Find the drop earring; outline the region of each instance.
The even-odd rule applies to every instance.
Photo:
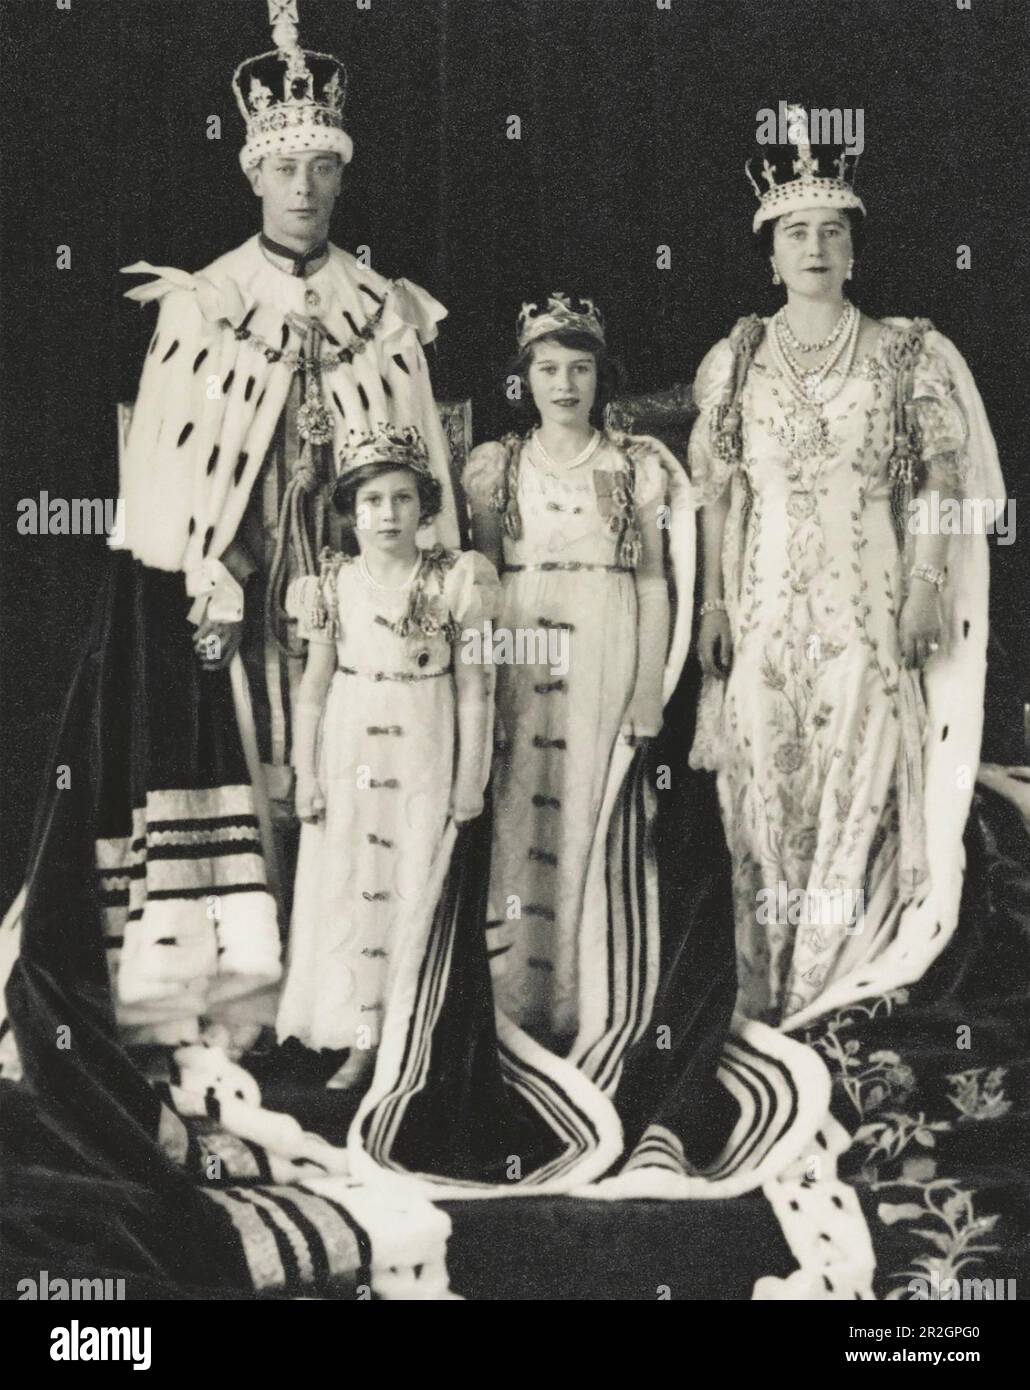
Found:
[[[847,282],[853,279],[854,267],[855,263],[853,257],[849,261],[847,273],[845,278]]]
[[[781,276],[773,263],[772,272],[772,283],[777,286],[782,283]]]

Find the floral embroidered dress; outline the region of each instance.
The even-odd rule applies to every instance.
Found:
[[[381,587],[360,560],[336,554],[323,561],[322,575],[292,582],[286,606],[308,642],[336,643],[337,663],[320,728],[319,781],[326,804],[324,821],[302,826],[285,983],[276,1020],[279,1039],[295,1036],[311,1049],[377,1045],[393,940],[417,907],[446,823],[455,756],[455,700],[451,641],[495,612],[500,590],[492,567],[480,554],[439,549],[422,553],[407,581],[399,587]],[[412,635],[401,636],[393,628],[408,614],[415,583],[422,587],[421,619]]]
[[[908,328],[886,323],[874,350],[855,367],[838,395],[814,410],[796,399],[775,366],[755,360],[747,372],[740,403],[742,449],[739,468],[715,446],[720,411],[730,399],[734,357],[728,338],[705,357],[694,388],[700,412],[690,441],[690,468],[701,506],[731,489],[723,551],[724,587],[734,646],[729,680],[705,680],[692,763],[721,770],[720,795],[733,868],[740,1010],[775,1024],[817,997],[829,978],[863,957],[861,906],[875,894],[891,893],[900,910],[928,881],[921,794],[925,710],[918,672],[900,668],[896,623],[912,558],[903,556],[892,517],[890,460],[899,431],[895,390]],[[911,403],[927,477],[950,491],[961,485],[966,469],[967,424],[944,358],[921,342],[910,371]]]
[[[531,436],[483,444],[470,457],[463,481],[473,509],[504,510],[513,497],[520,524],[505,528],[500,626],[511,632],[534,630],[567,642],[567,661],[499,665],[497,692],[498,733],[503,737],[493,763],[493,837],[488,934],[498,1007],[533,1035],[548,1042],[575,1034],[577,1019],[577,942],[588,860],[598,821],[611,753],[634,686],[637,662],[637,609],[632,538],[636,514],[664,497],[665,473],[648,439],[606,432],[598,438],[595,450],[576,466],[556,471]]]

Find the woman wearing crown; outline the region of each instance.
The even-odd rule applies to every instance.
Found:
[[[531,396],[540,422],[524,437],[515,434],[473,450],[465,475],[475,543],[504,573],[503,626],[560,637],[565,655],[559,664],[504,665],[498,674],[498,717],[501,740],[493,780],[494,836],[491,872],[489,938],[498,1001],[505,1014],[540,1039],[567,1047],[581,1023],[581,921],[590,852],[605,829],[600,820],[612,753],[620,733],[630,742],[656,736],[662,723],[662,679],[669,637],[669,601],[662,554],[662,523],[668,476],[682,470],[659,441],[597,429],[613,384],[601,314],[592,302],[555,293],[543,307],[524,305],[518,323],[518,354],[512,367]]]
[[[790,108],[790,146],[764,149],[748,170],[760,200],[753,232],[787,301],[771,319],[746,318],[704,358],[694,387],[699,413],[688,458],[703,513],[704,562],[699,655],[705,675],[693,762],[719,771],[719,794],[733,863],[740,1011],[769,1022],[797,1022],[836,1001],[916,978],[955,926],[961,877],[961,836],[978,758],[986,634],[986,553],[983,537],[923,534],[917,520],[931,493],[1003,496],[995,448],[976,388],[956,348],[925,320],[871,319],[844,295],[863,244],[865,211],[852,186],[856,155],[809,143],[805,111]]]
[[[396,931],[414,916],[449,815],[459,824],[480,814],[487,771],[492,682],[487,668],[459,660],[462,633],[495,616],[499,587],[492,566],[477,552],[417,548],[416,531],[431,522],[441,503],[441,486],[432,473],[425,445],[415,428],[380,427],[350,442],[341,453],[332,503],[357,537],[359,555],[323,551],[320,575],[295,579],[287,592],[287,607],[309,647],[295,717],[296,807],[302,826],[287,970],[276,1025],[281,1043],[293,1036],[312,1050],[351,1051],[337,1082],[351,1085],[365,1070],[376,1053]]]

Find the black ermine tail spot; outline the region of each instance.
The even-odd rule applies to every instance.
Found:
[[[234,485],[238,485],[242,477],[247,464],[248,456],[247,452],[241,452],[239,456],[237,464],[234,471]]]
[[[225,379],[222,386],[223,394],[227,394],[231,387],[235,377],[235,370],[231,368]]]
[[[969,620],[964,620],[963,625],[963,637],[966,638],[969,634],[970,624]]]
[[[344,309],[343,314],[352,332],[355,336],[359,335],[359,331],[358,327],[350,313]]]
[[[245,401],[249,402],[255,386],[255,379],[253,375],[248,377],[245,389]]]
[[[196,373],[207,357],[209,350],[205,348],[199,352],[194,361],[192,369],[193,373]]]
[[[378,295],[366,285],[362,283],[363,284],[359,284],[359,290],[371,299],[378,305],[383,303],[382,297]]]
[[[209,458],[206,469],[207,476],[214,471],[220,452],[220,445],[215,445]]]
[[[363,410],[367,411],[369,407],[369,403],[367,394],[362,385],[358,384],[358,391]]]
[[[336,392],[332,390],[332,398],[342,418],[346,416],[340,400]]]
[[[400,353],[393,354],[393,360],[400,369],[406,374],[410,375],[409,369],[403,357]]]
[[[945,725],[942,730],[941,741],[945,741],[948,735],[949,730],[949,726]]]
[[[157,347],[159,336],[156,332],[152,339],[148,352],[148,356],[154,353]]]
[[[324,329],[325,336],[332,346],[336,347],[340,346],[339,340],[327,329]]]
[[[177,447],[181,447],[187,440],[192,432],[194,427],[192,422],[187,422],[180,433],[177,443]]]
[[[162,363],[166,363],[172,357],[179,347],[179,340],[175,339],[162,359]]]
[[[387,398],[392,398],[393,394],[392,389],[386,378],[381,375],[381,380],[384,392]]]
[[[257,399],[255,410],[260,409],[262,403],[265,397],[266,392],[264,388]]]
[[[241,322],[240,328],[244,329],[248,328],[250,322],[256,311],[256,305],[253,305]]]
[[[214,532],[214,527],[212,526],[207,529],[202,549],[202,553],[206,556],[210,547]]]
[[[281,331],[281,350],[285,350],[290,338],[290,329],[288,325],[284,324]]]
[[[196,529],[196,519],[191,516],[188,526],[188,536],[192,537]]]

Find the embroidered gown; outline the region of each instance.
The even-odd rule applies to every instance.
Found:
[[[825,428],[794,398],[775,366],[755,361],[748,372],[741,402],[743,450],[740,471],[719,457],[712,440],[718,405],[729,399],[732,355],[728,339],[716,345],[702,363],[694,389],[700,412],[692,436],[688,461],[702,506],[731,489],[723,546],[724,589],[735,650],[730,678],[704,682],[692,763],[719,769],[724,822],[732,858],[740,1008],[746,1015],[777,1023],[817,997],[826,983],[871,951],[862,935],[861,906],[875,894],[890,890],[899,906],[925,888],[928,877],[922,807],[924,708],[919,672],[900,668],[897,622],[912,554],[903,557],[892,521],[888,465],[895,434],[895,386],[903,328],[886,325],[874,351],[855,367],[839,395],[820,408]],[[922,343],[912,371],[912,403],[929,480],[950,490],[962,484],[967,425],[943,358]]]
[[[634,503],[638,513],[664,498],[664,471],[646,439],[604,434],[596,451],[579,465],[556,475],[530,436],[518,449],[516,490],[522,537],[503,536],[503,598],[499,625],[512,632],[529,629],[565,635],[568,645],[567,671],[546,663],[498,665],[497,727],[505,742],[495,749],[492,778],[493,836],[488,933],[496,1000],[504,1012],[541,1041],[567,1040],[576,1033],[578,932],[588,860],[596,830],[611,753],[635,682],[637,659],[637,603],[633,569],[618,564],[618,538]],[[495,509],[506,480],[506,443],[490,441],[472,452],[463,481],[473,509]]]
[[[327,806],[323,822],[302,825],[285,982],[276,1019],[279,1041],[293,1035],[314,1050],[377,1046],[394,938],[417,907],[444,829],[452,785],[456,722],[450,631],[478,624],[495,613],[500,590],[492,566],[478,553],[436,550],[424,581],[430,612],[416,637],[400,637],[390,627],[406,614],[418,567],[401,587],[378,586],[359,560],[336,554],[319,576],[295,580],[286,601],[300,636],[311,642],[335,642],[338,664],[328,692],[319,741],[319,783]],[[317,627],[319,591],[330,621]]]

